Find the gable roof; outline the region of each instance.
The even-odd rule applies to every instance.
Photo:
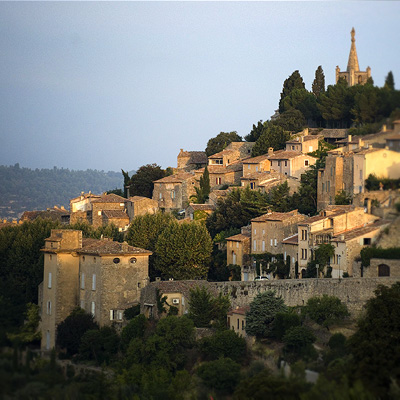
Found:
[[[268,160],[268,154],[264,154],[256,157],[248,158],[242,160],[243,164],[257,164],[263,161]]]
[[[273,154],[268,157],[268,159],[273,160],[282,160],[291,159],[299,156],[303,156],[305,154],[301,153],[303,152],[295,151],[280,150],[273,153]],[[311,156],[306,156],[309,157]]]
[[[262,215],[251,220],[251,222],[255,222],[276,221],[283,221],[299,215],[298,210],[293,210],[289,212],[273,212]]]
[[[194,174],[193,174],[189,172],[182,172],[175,174],[153,181],[155,183],[182,183],[186,180],[191,179],[189,178],[194,178]]]
[[[127,199],[117,195],[113,193],[109,194],[105,194],[100,197],[93,200],[92,199],[92,203],[123,203],[127,202]]]
[[[114,219],[128,219],[129,221],[129,217],[124,211],[120,210],[104,210],[103,213],[107,218]]]
[[[77,250],[79,253],[92,254],[104,255],[133,254],[146,254],[150,255],[153,253],[148,250],[136,247],[131,246],[126,243],[121,243],[106,239],[102,239],[82,238],[82,248]]]

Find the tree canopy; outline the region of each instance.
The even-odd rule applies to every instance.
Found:
[[[185,279],[189,279],[206,278],[209,266],[208,262],[211,255],[212,247],[212,240],[207,230],[204,225],[196,222],[186,222],[182,223],[172,222],[165,228],[159,236],[156,245],[156,260],[157,268],[162,272],[165,277],[169,277],[180,280]]]
[[[305,89],[305,85],[303,79],[300,74],[298,70],[296,70],[284,81],[279,104],[279,112],[283,112],[284,111],[284,107],[283,102],[285,98],[291,94],[293,90],[298,89]]]
[[[246,333],[255,336],[262,338],[268,337],[272,335],[272,323],[276,315],[276,314],[287,311],[287,307],[284,303],[283,299],[279,297],[276,297],[275,292],[271,291],[267,291],[258,294],[250,304],[250,309],[246,315]]]
[[[166,176],[167,176],[167,172],[158,165],[154,163],[141,166],[131,177],[129,181],[124,184],[129,185],[129,196],[143,196],[148,198],[152,198],[154,186],[153,182]],[[124,179],[126,182],[126,178],[124,174]]]
[[[233,131],[228,133],[226,132],[221,132],[215,137],[208,140],[207,146],[205,152],[206,150],[207,157],[208,157],[223,150],[226,147],[232,142],[241,142],[242,138],[238,135],[236,131]]]
[[[323,71],[322,66],[318,66],[317,70],[315,72],[315,78],[312,85],[312,92],[317,99],[320,95],[325,92],[325,76]]]
[[[263,132],[256,142],[253,148],[251,153],[252,157],[254,157],[268,153],[268,149],[272,148],[276,151],[285,148],[286,141],[290,139],[290,133],[284,130],[281,126],[273,125],[269,125]]]

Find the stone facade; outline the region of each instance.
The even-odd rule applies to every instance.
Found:
[[[227,324],[229,328],[230,329],[237,333],[239,336],[244,337],[246,336],[246,330],[245,332],[246,324],[246,314],[250,309],[249,305],[245,307],[237,307],[228,312],[227,317]]]
[[[323,135],[308,135],[304,136],[298,136],[295,140],[291,140],[286,142],[286,151],[293,151],[300,152],[304,154],[310,153],[318,150],[319,141],[323,139]]]
[[[336,84],[340,78],[345,79],[349,86],[353,86],[357,84],[365,84],[371,76],[371,68],[367,67],[366,71],[360,71],[355,43],[355,31],[352,27],[351,36],[351,47],[348,61],[347,70],[342,72],[338,66],[336,68]]]
[[[177,157],[177,169],[182,170],[187,172],[198,169],[204,167],[208,164],[208,159],[206,153],[203,151],[185,151],[182,149],[180,149],[180,152]]]
[[[190,196],[195,195],[196,193],[195,188],[198,184],[194,173],[186,172],[182,172],[165,177],[154,182],[153,199],[158,202],[158,207],[166,211],[179,210],[179,211],[185,208],[189,203]]]
[[[241,233],[230,237],[226,238],[227,254],[227,265],[233,264],[234,265],[245,266],[249,266],[250,245],[250,241],[251,237],[250,231],[247,227],[243,227]],[[244,275],[243,268],[242,269],[242,280],[247,280]]]
[[[370,266],[363,268],[363,276],[366,278],[370,278],[388,276],[399,279],[400,277],[400,260],[396,259],[370,259]]]
[[[302,174],[308,170],[310,166],[316,163],[317,158],[304,154],[300,151],[292,151],[280,150],[270,154],[268,158],[271,163],[270,169],[285,175],[293,177],[300,179]]]
[[[156,314],[156,288],[162,293],[186,291],[185,299],[189,299],[189,288],[198,285],[206,285],[212,293],[216,294],[221,293],[224,295],[228,295],[233,308],[249,306],[257,294],[270,290],[274,291],[276,295],[282,297],[286,305],[293,307],[305,305],[311,297],[326,295],[337,297],[346,305],[353,316],[358,316],[363,310],[366,301],[375,296],[374,292],[379,285],[391,286],[397,282],[399,278],[385,277],[378,278],[357,278],[335,279],[278,280],[268,281],[240,282],[217,282],[195,281],[152,282],[141,292],[141,311],[146,313],[146,309],[155,309],[153,316]]]
[[[127,206],[127,213],[130,220],[137,216],[148,214],[155,214],[158,210],[158,203],[156,200],[141,196],[133,196],[128,199]]]
[[[264,154],[266,155],[263,155],[246,159],[243,160],[243,177],[245,178],[250,176],[256,173],[258,173],[270,171],[270,166],[271,164],[268,158],[268,154]]]
[[[100,197],[91,201],[92,211],[92,224],[94,228],[96,228],[107,225],[109,221],[109,217],[114,218],[115,222],[121,219],[123,212],[126,216],[129,224],[129,218],[126,213],[127,203],[127,199],[117,195],[113,194],[105,194]],[[106,211],[113,211],[114,213],[110,213],[108,218],[104,213]],[[125,229],[125,225],[119,227]],[[120,211],[120,213],[115,213],[116,211]],[[127,221],[126,220],[122,222],[122,224]],[[117,225],[120,225],[119,221]]]
[[[211,190],[217,190],[223,186],[228,185],[239,185],[242,174],[243,167],[241,161],[236,161],[228,166],[220,165],[210,165],[206,168],[208,168],[210,184]],[[204,172],[204,168],[195,171],[197,181],[202,176]]]
[[[73,309],[79,306],[94,315],[95,319],[101,326],[109,324],[113,321],[121,321],[123,310],[138,302],[140,295],[140,290],[148,283],[148,258],[151,252],[107,239],[99,240],[82,238],[82,231],[55,229],[51,231],[51,236],[45,241],[44,254],[44,273],[40,293],[39,303],[41,307],[41,330],[42,336],[41,347],[48,350],[55,346],[57,325],[67,317]]]

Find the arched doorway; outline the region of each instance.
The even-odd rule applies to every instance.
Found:
[[[390,276],[390,267],[388,265],[384,264],[380,264],[378,267],[378,276],[381,277]]]

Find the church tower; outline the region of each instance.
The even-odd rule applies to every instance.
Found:
[[[357,84],[365,84],[371,76],[371,68],[367,67],[366,71],[360,71],[355,43],[355,30],[353,26],[351,33],[351,47],[348,61],[347,70],[342,73],[337,65],[336,70],[336,84],[340,78],[344,78],[347,82],[349,86],[353,86]]]

